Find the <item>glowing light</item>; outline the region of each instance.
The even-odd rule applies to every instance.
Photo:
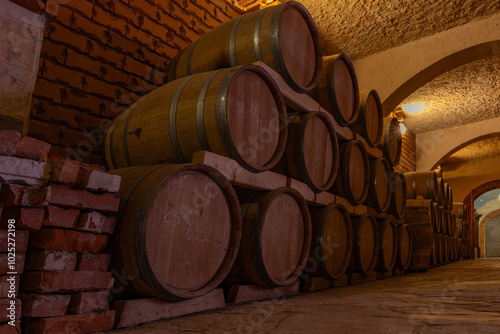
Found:
[[[406,128],[403,122],[400,122],[400,126],[401,134],[404,134],[406,132]]]
[[[416,102],[417,103],[412,103],[404,105],[402,107],[403,110],[411,114],[414,114],[422,111],[425,110],[425,106],[424,103]]]

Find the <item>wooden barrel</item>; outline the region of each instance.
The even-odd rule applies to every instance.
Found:
[[[391,170],[387,161],[385,158],[379,158],[370,160],[370,179],[368,195],[366,199],[365,204],[380,213],[387,211],[391,203]]]
[[[437,184],[436,188],[437,188],[436,202],[438,202],[440,206],[443,206],[444,204],[445,198],[444,179],[442,178],[437,177]]]
[[[397,118],[392,117],[388,117],[383,119],[383,135],[379,146],[382,151],[383,155],[388,161],[391,167],[398,165],[401,156],[402,142],[402,138],[400,126]]]
[[[449,213],[450,217],[450,235],[454,237],[456,236],[456,219],[455,214],[450,211]]]
[[[355,122],[350,125],[350,129],[362,136],[371,147],[377,147],[382,139],[383,131],[383,111],[381,102],[378,93],[374,90],[365,90],[360,92],[360,105],[358,117]]]
[[[463,219],[465,210],[464,203],[453,202],[452,212],[456,215],[456,218],[461,219]]]
[[[407,211],[404,219],[407,224],[412,223],[428,223],[434,229],[438,219],[434,204],[431,199],[414,199],[412,200],[407,200]]]
[[[452,188],[448,183],[444,183],[444,189],[445,193],[444,198],[444,205],[442,205],[446,208],[444,209],[451,210],[453,209],[453,199]]]
[[[282,187],[273,191],[267,192],[261,192],[244,189],[238,190],[238,196],[242,210],[243,228],[240,250],[234,266],[225,282],[226,285],[241,284],[256,284],[266,288],[272,288],[292,284],[301,274],[307,261],[311,244],[312,235],[310,214],[306,202],[300,193],[290,187]]]
[[[376,267],[378,271],[386,272],[390,271],[394,268],[396,261],[398,244],[397,243],[397,231],[395,223],[390,220],[382,220],[378,221],[379,237],[379,244],[378,259]]]
[[[339,173],[335,181],[332,191],[336,194],[345,198],[353,205],[361,204],[365,201],[368,195],[370,178],[370,167],[367,152],[362,142],[355,140],[339,143],[339,157],[340,155]]]
[[[453,261],[457,261],[458,259],[458,238],[455,236],[451,238],[452,250],[452,257]]]
[[[437,236],[438,244],[437,254],[438,258],[438,264],[442,264],[444,261],[444,237],[442,234],[439,233],[434,235]]]
[[[379,234],[377,221],[372,215],[367,213],[361,216],[351,216],[353,231],[353,250],[349,268],[348,267],[349,272],[358,273],[365,275],[373,272],[377,263],[379,246]]]
[[[421,196],[425,199],[432,199],[433,201],[437,201],[438,192],[437,179],[437,175],[435,171],[426,171],[424,172],[412,172],[404,173],[407,183],[407,199],[414,199],[418,197],[416,196]]]
[[[143,97],[117,117],[109,126],[106,132],[104,144],[105,159],[110,169],[138,165],[162,163],[183,163],[191,161],[193,153],[202,150],[210,151],[234,159],[243,167],[253,172],[258,172],[270,169],[278,163],[286,146],[287,129],[286,110],[282,96],[275,82],[265,70],[255,65],[248,65],[240,67],[199,74],[171,82],[156,89]]]
[[[322,52],[318,32],[314,22],[306,8],[296,1],[291,1],[285,3],[242,15],[217,26],[200,37],[193,43],[176,56],[169,65],[167,71],[167,80],[170,81],[196,73],[254,63],[258,61],[262,61],[280,74],[291,88],[300,93],[305,93],[317,85],[322,69]]]
[[[447,235],[443,235],[443,263],[446,263],[450,261],[450,245],[449,236]]]
[[[319,102],[322,107],[332,114],[337,123],[342,126],[347,126],[353,123],[358,117],[360,102],[359,91],[357,77],[353,66],[348,56],[344,54],[339,54],[331,56],[323,57],[323,70],[317,86],[308,94]]]
[[[463,239],[459,237],[458,239],[457,237],[457,260],[462,260],[464,256],[463,255],[463,243],[462,241]]]
[[[438,232],[443,234],[446,233],[447,222],[446,219],[446,213],[444,207],[440,206],[439,205],[437,212],[438,213],[439,225]]]
[[[134,277],[129,283],[140,296],[151,296],[171,301],[186,299],[205,295],[221,283],[233,265],[239,248],[242,230],[241,213],[235,191],[227,179],[213,167],[197,164],[185,165],[158,165],[127,168],[115,170],[109,173],[121,176],[121,183],[119,192],[121,197],[119,219],[112,249],[116,251],[113,257],[114,267],[120,274],[124,270],[129,277]]]
[[[441,232],[442,220],[442,214],[440,210],[439,204],[438,202],[434,202],[432,203],[435,213],[435,222],[433,226],[434,230],[434,232],[438,233]]]
[[[429,266],[433,234],[433,230],[431,225],[427,223],[416,223],[414,224],[410,224],[410,229],[412,236],[413,245],[412,254],[412,258],[410,266],[407,270],[414,272],[420,272],[427,271]]]
[[[390,205],[388,209],[388,212],[393,215],[398,219],[404,217],[406,210],[407,205],[406,198],[406,194],[407,190],[406,185],[406,181],[405,177],[403,173],[391,173],[391,200]]]
[[[330,189],[335,181],[337,174],[339,162],[339,150],[336,132],[331,121],[327,115],[321,112],[309,112],[311,113],[293,115],[289,116],[288,132],[288,140],[285,152],[280,162],[273,170],[277,172],[299,180],[307,184],[311,190],[317,193]]]
[[[398,225],[397,232],[397,247],[396,268],[403,270],[407,270],[411,263],[413,247],[413,240],[411,232],[408,224]]]
[[[448,235],[450,234],[450,225],[449,218],[450,220],[449,211],[445,209],[443,211],[443,224],[442,233]]]
[[[312,240],[309,258],[309,263],[305,271],[306,273],[309,269],[314,276],[318,276],[330,279],[338,279],[346,272],[351,258],[353,243],[353,235],[351,219],[347,209],[341,204],[331,204],[324,207],[310,207],[312,226]]]
[[[464,223],[462,219],[458,218],[456,218],[456,233],[457,237],[462,238],[463,236],[463,225]]]
[[[433,235],[433,239],[432,243],[430,260],[429,265],[431,265],[433,266],[438,264],[438,258],[439,238],[437,234],[435,232]]]

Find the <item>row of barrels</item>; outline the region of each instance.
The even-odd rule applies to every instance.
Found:
[[[431,253],[429,266],[433,266],[443,264],[460,260],[469,257],[469,243],[468,239],[455,237],[450,236],[439,233],[434,233]]]
[[[108,172],[122,177],[121,188],[120,223],[113,241],[113,268],[134,278],[130,286],[135,294],[158,297],[167,300],[179,300],[201,296],[220,285],[243,284],[249,283],[271,288],[290,284],[302,275],[319,276],[331,279],[338,278],[348,272],[367,274],[375,270],[390,271],[395,267],[406,270],[411,262],[412,237],[407,225],[395,225],[391,220],[377,220],[370,214],[352,216],[342,204],[335,204],[319,207],[308,206],[301,194],[288,186],[271,191],[258,191],[233,187],[221,173],[209,166],[197,164],[128,167]]]

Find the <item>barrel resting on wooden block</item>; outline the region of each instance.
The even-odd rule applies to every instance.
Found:
[[[298,281],[296,281],[290,285],[271,289],[267,289],[256,285],[235,285],[230,287],[226,300],[227,303],[241,303],[271,299],[280,298],[284,298],[297,295],[300,293],[299,289],[299,285]]]
[[[311,292],[338,287],[344,287],[348,285],[348,280],[347,275],[343,275],[338,279],[334,280],[330,280],[322,277],[310,277],[305,280],[302,287],[302,291]]]

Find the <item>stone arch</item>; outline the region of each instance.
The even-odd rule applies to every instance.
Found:
[[[461,65],[477,60],[500,54],[500,41],[498,37],[500,33],[498,22],[500,18],[500,12],[484,19],[471,22],[397,47],[354,61],[360,89],[376,89],[383,102],[384,115],[388,114],[408,96],[423,85],[441,74]]]
[[[489,214],[484,217],[480,223],[479,227],[478,236],[479,237],[478,244],[481,251],[480,252],[480,258],[485,258],[486,256],[486,227],[488,223],[489,223],[491,219],[499,215],[500,215],[500,209],[499,209],[489,213]]]

